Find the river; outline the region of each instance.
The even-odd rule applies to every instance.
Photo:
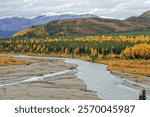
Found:
[[[112,75],[107,69],[107,65],[96,63],[88,62],[83,60],[77,59],[67,58],[49,57],[45,57],[43,58],[56,59],[63,59],[65,62],[70,63],[76,64],[78,65],[76,75],[85,82],[86,85],[88,90],[90,90],[95,91],[98,96],[103,99],[108,100],[131,100],[138,99],[140,91],[141,90],[139,90],[123,85],[123,82],[135,83],[135,84],[143,87],[145,85],[143,85],[139,83],[133,82],[123,78],[121,78],[117,76]],[[21,55],[17,55],[16,57],[27,58],[34,58],[31,56]],[[148,99],[150,99],[149,97],[148,95]],[[37,57],[40,58],[42,57]],[[35,59],[35,56],[34,57]]]

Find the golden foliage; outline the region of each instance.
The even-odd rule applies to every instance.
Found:
[[[140,74],[148,76],[150,76],[150,60],[111,60],[107,61],[103,61],[103,63],[108,64],[108,68],[110,69],[119,70],[121,71],[130,73],[135,74]]]
[[[34,29],[30,28],[26,28],[28,29],[23,30],[19,32],[18,32],[12,36],[13,38],[19,36],[25,35],[27,33],[32,31]]]
[[[115,54],[108,54],[106,57],[107,59],[112,60],[116,59],[118,56]]]
[[[126,72],[132,73],[136,73],[150,76],[150,70],[149,72],[150,66],[150,36],[142,36],[144,35],[136,36],[125,36],[122,35],[118,36],[87,36],[81,37],[67,38],[62,36],[61,38],[48,38],[50,37],[37,39],[36,38],[26,39],[6,40],[2,40],[0,47],[0,51],[3,52],[14,52],[23,54],[27,54],[27,53],[32,55],[34,54],[36,55],[51,56],[72,57],[79,58],[90,61],[100,62],[102,61],[107,64],[108,64],[110,69],[114,69],[119,70]],[[9,57],[4,59],[0,59],[0,65],[15,64],[24,64],[23,62],[19,62],[19,60],[14,60],[14,58]],[[65,32],[61,32],[61,36],[65,34]],[[30,32],[30,28],[25,31]],[[106,59],[110,61],[104,62],[104,61]],[[125,60],[119,60],[121,59],[129,59]],[[18,32],[21,33],[26,33],[24,32]],[[132,59],[134,60],[129,60],[130,59]],[[135,60],[138,59],[140,60]]]
[[[93,36],[79,37],[75,38],[76,41],[92,41],[90,42],[95,41],[99,42],[104,41],[115,41],[126,42],[124,41],[132,42],[136,42],[134,43],[139,42],[149,42],[150,40],[150,36],[142,36],[144,35],[138,36],[133,37],[135,36],[125,36],[121,35],[119,36],[113,36],[115,37],[111,36]]]
[[[149,59],[150,57],[150,44],[143,43],[145,44],[138,44],[132,47],[127,48],[121,53],[122,57],[122,58],[131,59],[138,58]]]
[[[9,65],[17,65],[24,64],[28,64],[30,63],[26,60],[23,60],[19,59],[9,56],[0,56],[0,66]]]

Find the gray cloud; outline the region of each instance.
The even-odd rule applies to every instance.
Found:
[[[91,13],[99,16],[113,18],[126,18],[132,16],[137,16],[148,10],[150,10],[150,0],[0,0],[0,18],[5,17],[15,16],[24,17],[34,17],[43,14],[53,14],[72,13]]]

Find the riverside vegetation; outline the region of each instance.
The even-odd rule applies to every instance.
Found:
[[[3,56],[0,56],[0,66],[13,65],[18,65],[25,64],[29,64],[29,61],[27,60],[23,60],[19,59],[9,56],[5,56],[7,55]]]
[[[101,62],[107,64],[110,69],[120,70],[125,72],[142,74],[143,75],[150,76],[150,70],[149,72],[150,66],[150,36],[148,35],[116,35],[112,36],[92,36],[70,37],[64,37],[62,36],[58,38],[48,38],[50,37],[44,38],[17,38],[6,39],[0,40],[0,52],[3,53],[12,53],[38,55],[56,56],[67,57],[81,58],[82,59],[95,62]]]
[[[137,17],[131,17],[124,20],[114,19],[108,19],[96,17],[88,18],[80,18],[61,20],[52,21],[45,24],[30,27],[20,31],[15,34],[9,39],[0,40],[0,53],[13,53],[39,55],[55,56],[72,57],[79,58],[90,61],[98,62],[102,62],[109,65],[107,66],[111,69],[118,70],[125,72],[142,74],[143,75],[150,76],[150,70],[149,72],[150,64],[150,10]]]

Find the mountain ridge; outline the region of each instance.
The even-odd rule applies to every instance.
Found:
[[[81,18],[94,17],[98,17],[98,16],[91,14],[76,15],[66,14],[62,14],[60,15],[50,16],[46,16],[44,15],[38,16],[34,18],[31,19],[27,18],[22,17],[24,18],[15,17],[7,18],[0,19],[0,27],[1,33],[0,34],[0,38],[7,38],[13,35],[14,32],[17,32],[21,30],[25,29],[29,27],[38,25],[48,23],[50,21],[64,19],[68,19]],[[1,35],[3,34],[2,32],[6,32],[6,34],[5,35]],[[8,36],[7,34],[8,32]]]
[[[60,20],[52,21],[43,25],[35,26],[26,29],[19,32],[12,36],[15,37],[49,37],[68,36],[89,35],[108,34],[116,33],[133,32],[150,31],[150,19],[149,17],[144,17],[146,13],[146,16],[150,12],[147,12],[138,17],[132,17],[124,20],[114,19],[107,19],[96,17],[98,18],[88,18],[82,19],[84,18],[68,19],[64,19]]]
[[[139,24],[139,23],[142,24],[146,25],[150,23],[150,10],[137,17],[131,17],[126,19],[127,21],[131,21],[132,23],[135,22]]]
[[[60,35],[57,33],[61,33],[64,28],[67,28],[67,31],[72,30],[72,32],[76,32],[75,34],[93,34],[102,33],[102,34],[106,33],[110,33],[123,32],[128,31],[126,32],[138,30],[136,31],[143,30],[149,30],[150,24],[150,10],[137,17],[131,17],[124,20],[114,19],[110,19],[102,18],[98,16],[91,14],[87,14],[77,15],[69,14],[53,15],[51,16],[41,15],[31,19],[27,18],[17,18],[19,17],[6,18],[0,19],[0,38],[8,38],[12,36],[12,35],[16,35],[19,33],[15,34],[15,33],[20,31],[25,30],[28,28],[40,25],[42,24],[43,25],[47,23],[49,24],[50,22],[53,23],[53,21],[57,21],[56,22],[54,23],[56,28],[59,27],[60,27],[61,31],[61,32],[54,32],[57,34],[52,34],[58,36]],[[69,22],[71,23],[72,22],[70,21],[78,23],[77,24],[73,26],[77,27],[74,29],[68,26],[65,27],[63,23],[70,25]],[[56,23],[57,22],[61,25],[60,26],[58,25]],[[89,21],[85,20],[87,19],[91,20]],[[77,21],[74,20],[79,20],[79,22]],[[53,31],[50,33],[54,33]],[[69,35],[70,33],[66,34]],[[71,34],[72,35],[74,33],[71,33]],[[62,23],[62,24],[60,23],[61,21]],[[64,27],[62,28],[61,27],[61,26]],[[84,25],[86,24],[87,26]]]
[[[146,12],[141,15],[140,17],[146,17],[150,18],[150,10]]]

